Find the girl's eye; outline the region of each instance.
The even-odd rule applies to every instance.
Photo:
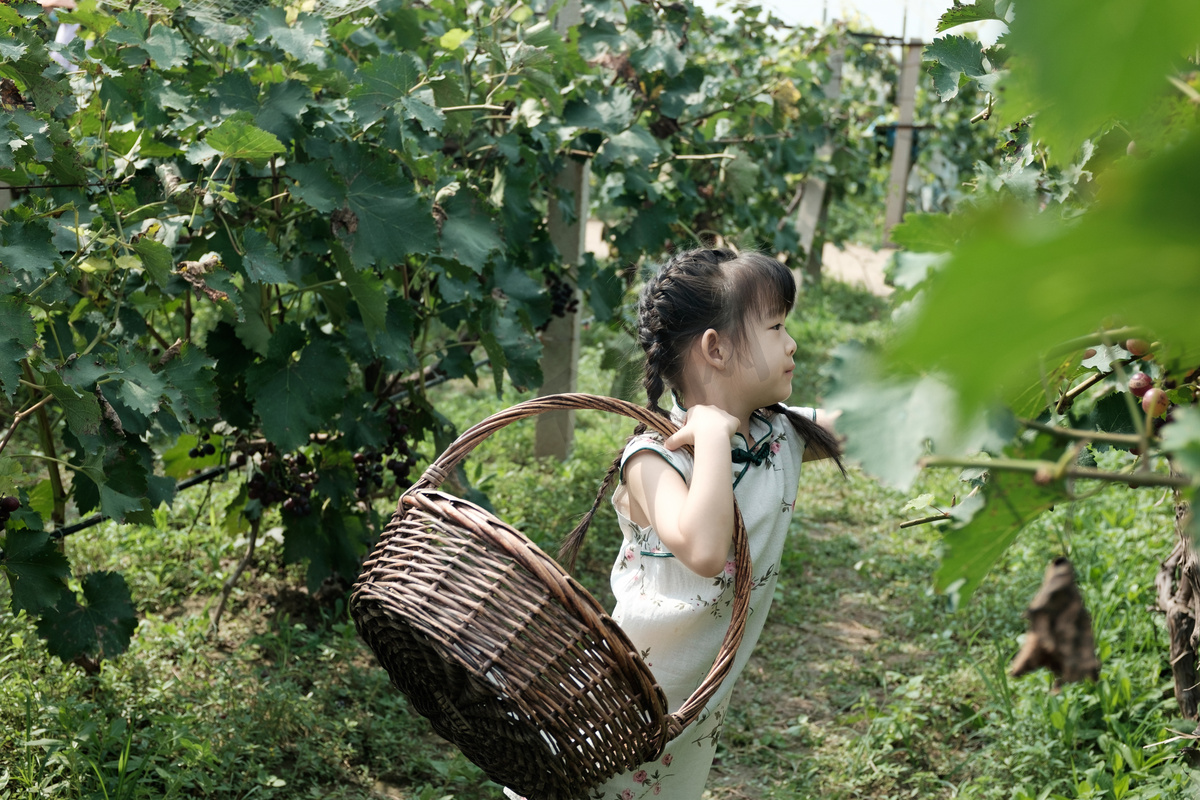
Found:
[[[771,330],[779,330],[783,328],[783,324],[779,323],[771,327]]]

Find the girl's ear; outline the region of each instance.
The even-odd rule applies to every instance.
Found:
[[[698,341],[698,348],[701,356],[705,363],[717,369],[724,369],[728,360],[728,343],[724,341],[716,330],[710,328],[703,333]]]

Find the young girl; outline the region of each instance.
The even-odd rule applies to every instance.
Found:
[[[700,800],[722,728],[730,693],[761,634],[773,596],[786,535],[794,512],[801,460],[837,456],[838,444],[819,412],[783,406],[791,391],[796,343],[785,330],[784,319],[793,306],[796,290],[791,270],[764,254],[702,249],[677,254],[646,284],[639,302],[639,342],[646,354],[644,383],[650,408],[672,418],[683,427],[664,441],[660,435],[638,430],[612,466],[594,506],[563,546],[564,561],[572,564],[588,524],[615,473],[622,478],[613,498],[624,539],[610,577],[617,604],[612,616],[627,633],[665,691],[671,712],[677,710],[709,673],[729,624],[735,567],[731,551],[735,496],[746,526],[753,569],[751,602],[744,637],[730,672],[695,723],[670,742],[657,760],[615,777],[586,795],[597,800]],[[658,403],[668,388],[675,403],[668,413]],[[694,456],[679,448],[691,444]]]

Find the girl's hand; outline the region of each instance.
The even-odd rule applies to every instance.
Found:
[[[707,439],[714,440],[718,439],[723,443],[727,443],[740,426],[739,420],[719,407],[710,405],[694,405],[687,410],[684,425],[677,432],[666,439],[664,443],[668,449],[674,450],[686,445],[696,446],[698,440]]]

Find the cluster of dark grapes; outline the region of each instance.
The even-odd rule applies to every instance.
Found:
[[[14,496],[4,496],[0,498],[0,527],[3,527],[9,519],[11,514],[20,508],[20,501],[18,497]]]
[[[387,419],[390,428],[388,441],[384,451],[389,457],[386,463],[387,468],[392,472],[397,485],[403,489],[409,488],[413,483],[408,477],[417,460],[415,454],[411,451],[408,439],[409,429],[408,425],[400,421],[400,414],[396,406],[388,408]]]
[[[202,437],[202,441],[188,451],[188,456],[193,459],[197,459],[215,454],[216,450],[215,445],[209,441],[211,435],[206,433]]]
[[[552,305],[551,310],[552,317],[562,317],[569,313],[577,313],[579,306],[579,302],[574,287],[562,280],[559,276],[552,273],[546,273],[546,284]],[[543,330],[548,326],[548,322],[539,329]]]
[[[254,474],[247,484],[248,498],[259,500],[264,508],[280,503],[284,512],[300,517],[307,516],[312,510],[312,495],[317,476],[310,466],[307,456],[303,453],[288,454],[267,469]]]
[[[382,450],[364,449],[354,454],[353,459],[357,473],[356,494],[361,499],[366,499],[374,489],[382,488],[384,482],[384,467],[391,472],[397,486],[405,490],[413,484],[408,475],[416,462],[415,454],[411,450],[408,440],[409,428],[407,424],[401,421],[399,409],[393,406],[388,409],[387,416],[389,427],[388,439]]]

